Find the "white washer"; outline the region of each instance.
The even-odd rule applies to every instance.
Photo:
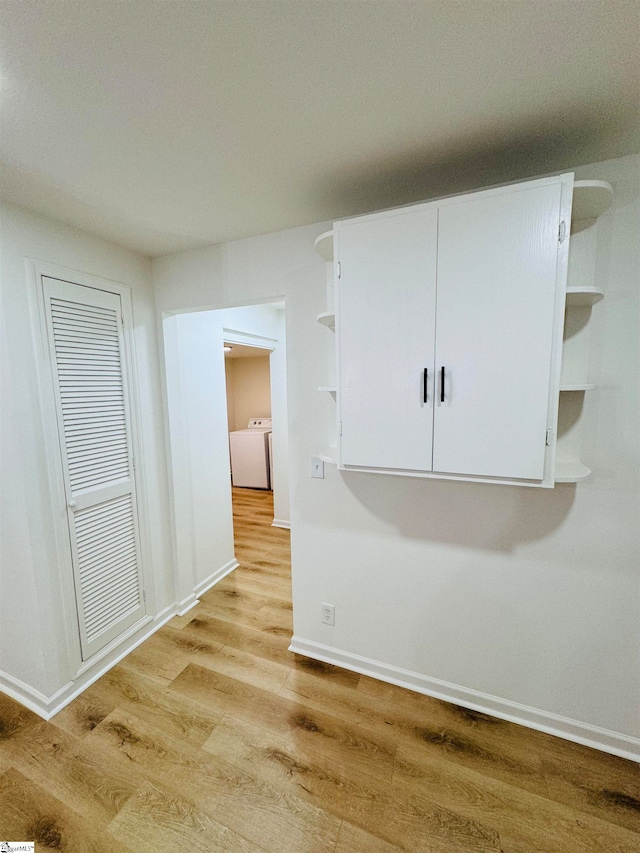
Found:
[[[272,426],[272,418],[252,418],[249,422],[247,429],[233,431],[229,434],[232,477],[232,485],[239,487],[270,489],[269,438]]]

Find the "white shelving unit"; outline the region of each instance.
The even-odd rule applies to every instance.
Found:
[[[597,219],[611,207],[613,199],[613,188],[608,182],[600,180],[580,180],[574,182],[572,214],[569,277],[566,295],[565,330],[562,373],[560,389],[557,453],[555,483],[578,483],[589,477],[592,471],[581,461],[582,429],[582,414],[585,392],[596,390],[596,384],[587,381],[589,324],[592,307],[604,298],[604,292],[594,283],[597,228]],[[333,231],[329,230],[316,237],[315,248],[321,258],[327,262],[327,287],[329,308],[333,303],[333,294],[330,290],[332,275],[333,247]],[[335,313],[329,310],[318,315],[317,321],[328,329],[335,330]],[[324,461],[333,464],[337,463],[337,448],[331,445],[319,454]],[[336,387],[328,384],[318,389],[335,397]]]
[[[333,231],[329,230],[319,235],[316,239],[314,244],[316,251],[322,259],[328,262],[333,262]]]
[[[330,230],[319,235],[314,243],[316,251],[326,263],[327,299],[327,306],[328,310],[317,315],[317,323],[335,333],[335,315],[333,309],[333,231]],[[326,464],[337,464],[337,447],[332,445],[321,450],[318,455]],[[328,348],[327,361],[332,364],[328,369],[328,375],[335,374],[335,342],[332,335]],[[335,384],[320,385],[317,391],[331,395],[335,404],[337,390]],[[335,409],[334,411],[334,423],[335,421]]]
[[[572,224],[586,220],[596,219],[611,207],[613,199],[613,187],[608,182],[600,180],[579,180],[574,182],[573,201]]]
[[[588,478],[591,474],[591,469],[579,461],[573,461],[559,460],[556,465],[556,483],[578,483]]]
[[[317,315],[317,322],[326,327],[332,330],[336,329],[335,328],[335,313],[331,312],[324,312]]]
[[[591,306],[604,299],[604,292],[598,288],[589,286],[581,287],[577,286],[567,287],[566,296],[566,303],[567,307],[572,307]]]
[[[581,461],[584,393],[596,389],[595,383],[588,382],[590,321],[592,307],[604,298],[604,293],[595,283],[597,236],[597,218],[608,210],[613,200],[613,187],[606,182],[599,180],[574,181],[574,186],[568,284],[566,294],[566,304],[562,372],[560,389],[555,483],[578,483],[590,477],[591,470]]]
[[[588,383],[561,384],[560,388],[560,392],[577,392],[593,390],[597,387],[595,383]]]

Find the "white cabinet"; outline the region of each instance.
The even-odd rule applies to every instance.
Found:
[[[573,174],[569,174],[412,206],[334,223],[336,277],[337,388],[340,468],[422,476],[553,486],[556,428]]]
[[[435,207],[420,206],[337,223],[336,242],[341,272],[339,287],[339,374],[340,420],[342,425],[340,466],[374,467],[424,471],[432,470],[432,451],[436,276],[438,211]]]

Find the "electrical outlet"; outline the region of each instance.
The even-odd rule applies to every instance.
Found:
[[[321,621],[325,624],[333,626],[335,625],[335,606],[330,604],[322,603],[322,616]]]
[[[315,478],[324,479],[324,461],[319,457],[315,456],[311,458],[311,477]]]

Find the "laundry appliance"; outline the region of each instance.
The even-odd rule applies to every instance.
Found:
[[[232,479],[232,486],[249,488],[270,489],[270,460],[269,449],[272,424],[271,418],[251,418],[246,429],[232,431],[229,435]]]

